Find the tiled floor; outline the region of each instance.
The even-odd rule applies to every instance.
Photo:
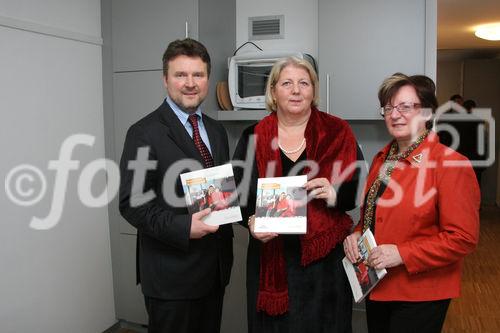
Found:
[[[365,310],[363,309],[358,309],[354,308],[353,310],[352,317],[352,332],[355,333],[367,333],[368,331],[366,321],[366,317]]]
[[[362,305],[356,305],[353,310],[352,325],[352,333],[367,333],[366,320],[365,312]],[[123,327],[118,327],[114,330],[109,330],[111,331],[105,333],[147,333],[147,329],[143,327],[134,325],[129,323],[124,323],[124,322],[119,324]],[[240,332],[220,332],[223,333],[240,333]],[[241,333],[245,333],[246,332],[241,332]]]
[[[120,322],[119,327],[106,333],[147,333],[147,328],[137,325],[125,322]]]

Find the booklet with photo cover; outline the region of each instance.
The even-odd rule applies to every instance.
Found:
[[[305,234],[307,230],[307,193],[304,186],[307,181],[307,176],[301,174],[301,176],[266,178],[258,178],[255,220],[255,232],[273,232],[283,234]]]
[[[219,225],[236,222],[242,220],[241,211],[238,202],[238,197],[233,172],[232,164],[226,164],[220,166],[184,173],[180,175],[188,210],[192,214],[207,208],[212,208],[211,213],[203,219],[204,223],[211,225]]]
[[[361,236],[358,241],[358,245],[360,256],[358,262],[354,264],[346,257],[343,258],[343,265],[349,280],[355,302],[360,303],[387,273],[386,269],[377,270],[372,267],[369,267],[366,263],[368,257],[373,248],[377,247],[373,234],[368,228]]]

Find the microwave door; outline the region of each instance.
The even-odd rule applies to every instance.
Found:
[[[242,108],[259,109],[265,109],[265,92],[267,80],[270,72],[272,68],[272,64],[242,64],[238,66],[237,77],[237,105]]]

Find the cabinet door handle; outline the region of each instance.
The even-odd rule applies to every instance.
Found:
[[[185,38],[188,38],[189,36],[188,22],[186,19],[185,24]]]
[[[330,74],[326,74],[326,110],[327,114],[330,114]]]

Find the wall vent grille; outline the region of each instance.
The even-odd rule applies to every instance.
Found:
[[[278,39],[284,39],[284,15],[278,15],[276,16],[269,16],[249,17],[249,40],[255,40]]]

